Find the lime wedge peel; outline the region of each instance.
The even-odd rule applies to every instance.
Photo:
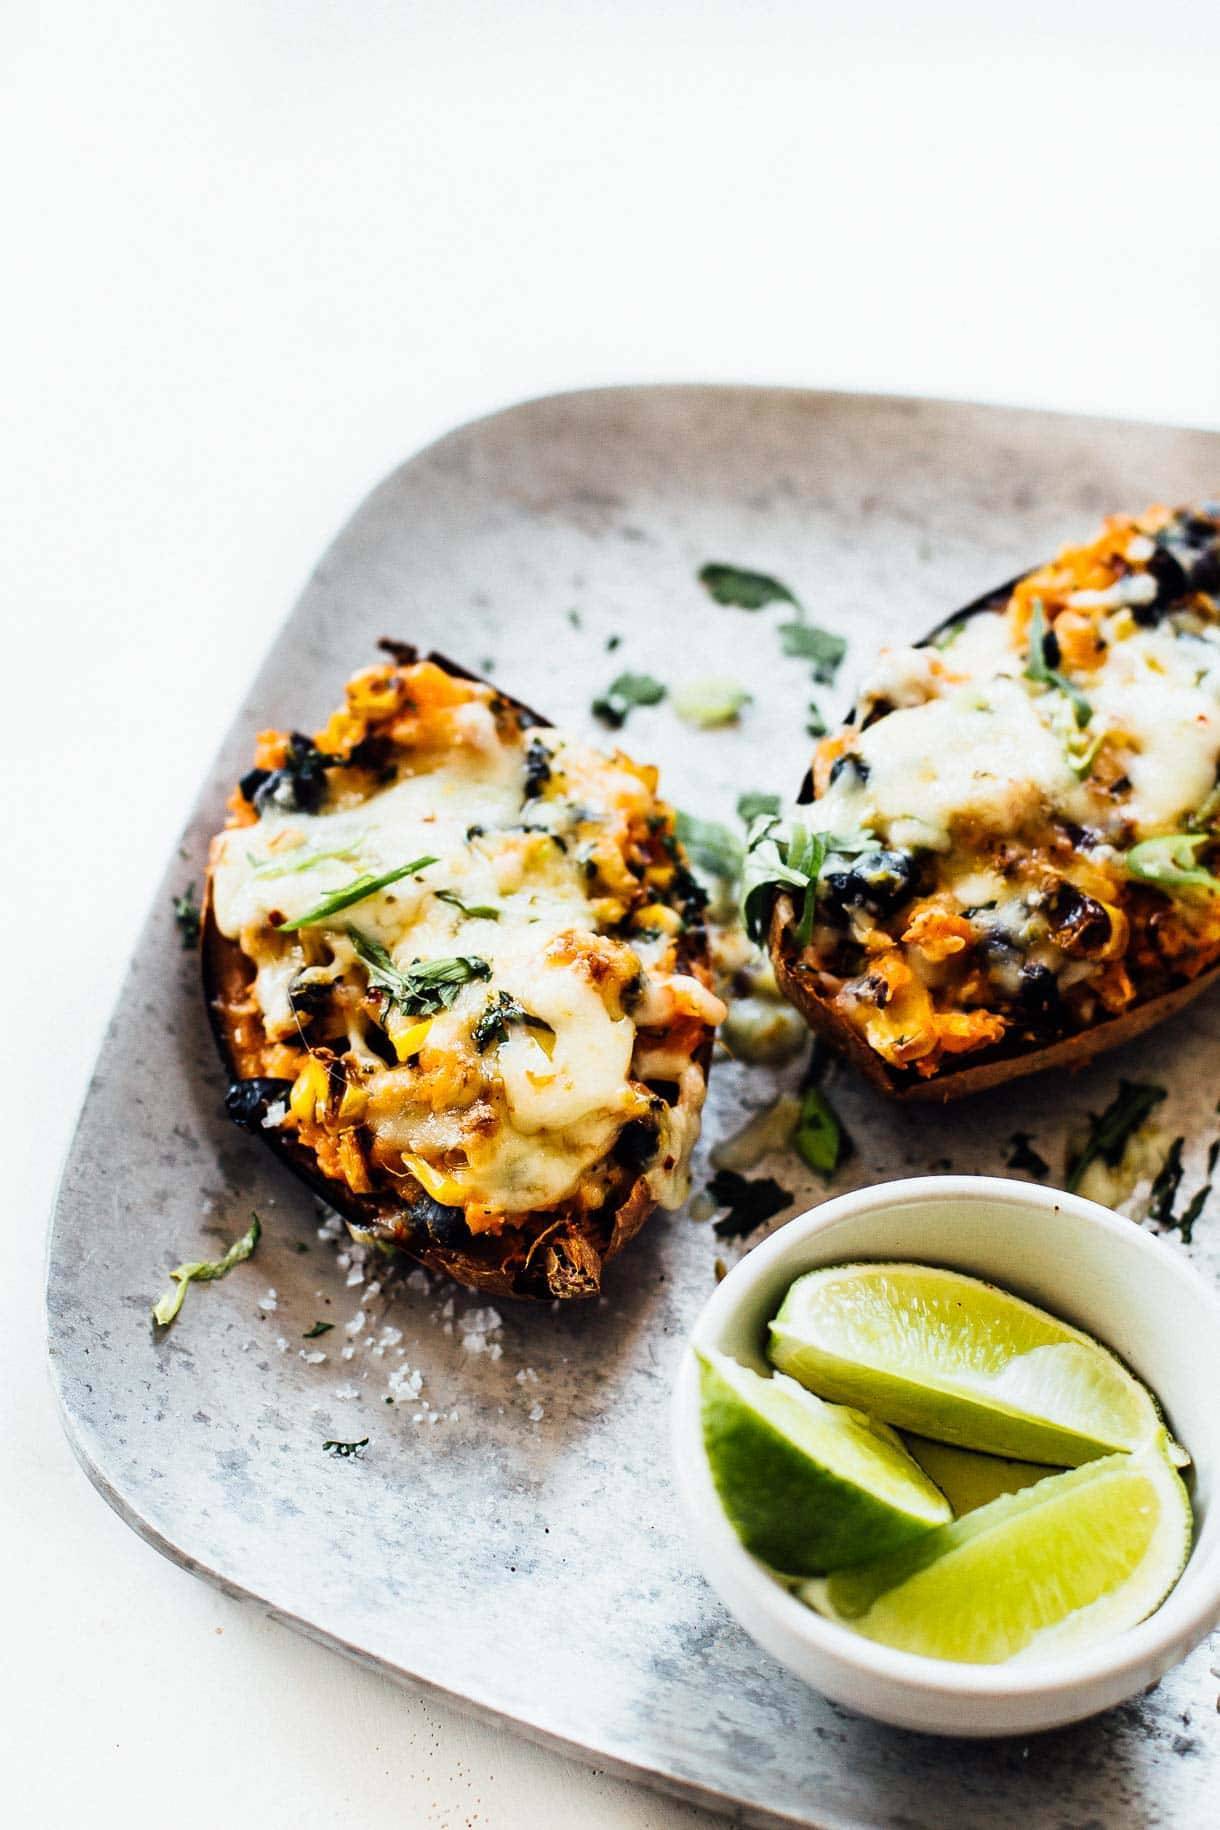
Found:
[[[1136,1453],[1103,1457],[993,1501],[883,1558],[803,1585],[799,1595],[821,1615],[888,1647],[933,1658],[976,1664],[1026,1664],[1077,1653],[1134,1627],[1156,1609],[1177,1581],[1189,1555],[1193,1524],[1187,1491],[1170,1458],[1168,1438],[1161,1432]]]
[[[795,1576],[823,1573],[863,1559],[882,1556],[948,1522],[952,1512],[945,1498],[904,1449],[895,1432],[856,1411],[825,1402],[781,1374],[766,1378],[720,1353],[699,1352],[703,1438],[710,1472],[725,1511],[745,1547],[780,1573]]]
[[[1112,1353],[1088,1336],[1018,1297],[962,1273],[908,1263],[858,1263],[812,1271],[794,1282],[771,1326],[768,1354],[776,1367],[829,1401],[858,1407],[897,1427],[940,1441],[1025,1462],[1072,1467],[1122,1450],[1135,1453],[1161,1430],[1162,1420],[1152,1396]],[[1182,1465],[1188,1458],[1172,1443],[1167,1452]]]

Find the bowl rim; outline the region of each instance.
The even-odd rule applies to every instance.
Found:
[[[931,1175],[883,1181],[833,1197],[789,1221],[743,1257],[716,1288],[687,1334],[674,1384],[672,1446],[679,1494],[712,1587],[723,1593],[709,1566],[719,1562],[743,1610],[743,1625],[756,1613],[785,1641],[800,1641],[835,1665],[923,1696],[994,1701],[1070,1696],[1095,1683],[1130,1677],[1133,1690],[1145,1682],[1149,1665],[1184,1656],[1220,1619],[1220,1545],[1193,1571],[1189,1563],[1159,1609],[1135,1627],[1069,1659],[1006,1665],[970,1664],[896,1650],[858,1635],[809,1608],[741,1544],[719,1501],[706,1460],[699,1415],[696,1345],[709,1344],[777,1264],[840,1221],[875,1207],[986,1198],[1014,1206],[1059,1211],[1071,1222],[1106,1232],[1120,1249],[1164,1263],[1212,1314],[1220,1354],[1220,1298],[1194,1265],[1134,1222],[1074,1193],[999,1176]]]

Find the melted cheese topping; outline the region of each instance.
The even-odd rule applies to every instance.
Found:
[[[256,963],[254,994],[270,1041],[307,1044],[289,998],[298,977],[354,983],[353,1001],[367,989],[352,933],[385,949],[399,972],[454,956],[480,961],[483,974],[460,986],[450,1005],[411,1030],[409,1015],[396,1018],[412,1052],[403,1064],[388,1066],[367,1046],[367,1028],[354,1016],[348,1040],[362,1070],[372,1160],[392,1174],[411,1173],[438,1201],[464,1207],[475,1230],[568,1200],[605,1160],[625,1122],[644,1117],[659,1130],[651,1178],[653,1198],[680,1205],[703,1092],[702,1073],[685,1078],[678,1106],[667,1106],[642,1083],[658,1025],[719,1021],[724,1009],[699,981],[677,970],[665,934],[634,946],[601,931],[625,913],[612,894],[616,876],[625,897],[640,892],[620,849],[657,807],[647,782],[624,757],[612,760],[547,728],[502,739],[486,702],[475,700],[450,714],[460,736],[438,753],[405,754],[408,772],[388,787],[310,815],[267,804],[257,822],[227,829],[213,847],[212,896],[218,927]],[[324,921],[290,935],[277,932],[362,876],[378,877],[417,858],[431,861]],[[527,798],[525,756],[531,744],[549,752],[551,778],[540,795]],[[480,1040],[475,1029],[497,1005],[516,1013]],[[688,1034],[680,1068],[691,1065]]]

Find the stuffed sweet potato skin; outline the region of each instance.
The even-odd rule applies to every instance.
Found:
[[[321,1170],[316,1154],[289,1129],[264,1123],[269,1108],[288,1088],[263,1079],[266,1036],[252,992],[255,966],[239,944],[222,933],[216,917],[213,871],[209,868],[202,911],[201,958],[205,1001],[218,1049],[232,1083],[226,1105],[233,1120],[256,1136],[323,1201],[342,1215],[355,1237],[391,1253],[400,1252],[426,1268],[491,1296],[532,1300],[566,1300],[594,1296],[600,1288],[604,1267],[641,1229],[657,1204],[647,1173],[632,1173],[629,1156],[618,1174],[613,1198],[598,1211],[567,1211],[531,1216],[522,1228],[472,1234],[460,1209],[440,1203],[418,1187],[402,1192],[381,1185],[363,1193]],[[675,944],[678,967],[711,991],[711,970],[699,906],[694,905]],[[523,725],[547,729],[549,721],[496,688],[496,702],[514,708]],[[713,1029],[708,1025],[691,1058],[704,1085],[712,1054]],[[425,659],[456,680],[489,684],[440,654],[430,653]],[[412,666],[420,657],[410,644],[386,641],[382,645],[401,666]]]
[[[806,944],[798,937],[803,898],[781,889],[772,900],[766,936],[778,984],[809,1025],[880,1090],[899,1100],[943,1102],[1049,1068],[1080,1066],[1179,1012],[1220,975],[1220,790],[1215,785],[1216,673],[1207,674],[1220,648],[1220,509],[1153,510],[1140,517],[1112,517],[1095,541],[988,593],[947,618],[910,654],[938,652],[928,668],[954,669],[957,639],[972,629],[1006,628],[1030,648],[1005,670],[1028,690],[1057,697],[1075,773],[1083,783],[1094,776],[1115,806],[1103,802],[1095,829],[1053,812],[1040,831],[1018,823],[991,841],[991,850],[1022,868],[1036,858],[1041,885],[1025,909],[1050,908],[1060,891],[1111,922],[1112,946],[1096,950],[1102,994],[1084,1022],[1065,1006],[1043,965],[1026,965],[1021,975],[1041,973],[1053,1008],[1038,1010],[992,1001],[1005,1033],[988,1033],[985,968],[968,979],[958,1022],[979,1026],[963,1052],[960,1037],[929,1059],[889,1060],[870,1036],[885,1029],[885,1014],[862,1023],[844,1015],[843,983],[862,984],[823,941]],[[1170,635],[1193,643],[1214,702],[1188,706],[1179,729],[1203,728],[1198,764],[1211,770],[1166,826],[1137,826],[1136,787],[1124,771],[1145,747],[1107,710],[1105,669],[1115,654],[1126,667],[1139,647]],[[866,939],[872,951],[853,968],[865,976],[916,936],[912,908],[928,922],[942,921],[952,904],[936,859],[914,873],[923,899],[908,902]],[[861,748],[862,733],[895,707],[870,705],[867,693],[842,731],[822,745],[797,798],[806,806],[822,800]],[[1066,985],[1089,969],[1079,929],[1068,941]],[[1161,876],[1164,860],[1135,870],[1125,862],[1158,847],[1169,847],[1169,871]],[[944,954],[932,953],[932,1000],[943,1011]],[[1149,655],[1153,694],[1164,675],[1165,652]],[[955,912],[948,919],[968,936],[968,924]],[[857,774],[870,782],[867,760]]]

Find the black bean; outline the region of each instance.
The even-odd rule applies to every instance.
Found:
[[[288,1079],[261,1076],[237,1080],[231,1083],[225,1095],[224,1108],[227,1115],[235,1124],[247,1129],[259,1129],[270,1106],[285,1098],[292,1090],[293,1082]]]

